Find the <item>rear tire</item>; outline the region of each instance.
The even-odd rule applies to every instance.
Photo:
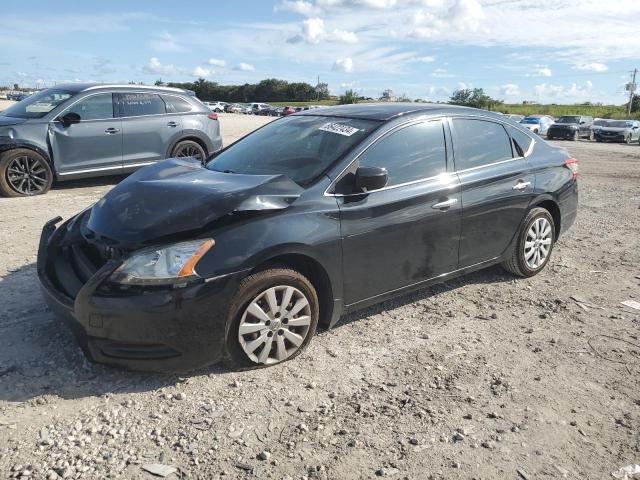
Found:
[[[171,154],[171,158],[195,158],[200,160],[204,160],[207,156],[205,149],[201,145],[194,141],[189,140],[185,140],[177,143],[174,147]]]
[[[625,143],[628,145],[632,143],[631,136],[632,135],[628,135],[625,139]]]
[[[286,268],[271,268],[251,275],[242,281],[231,303],[227,321],[226,336],[226,363],[233,368],[254,368],[274,365],[295,358],[306,348],[315,334],[319,317],[319,304],[316,290],[308,279],[297,271]]]
[[[7,197],[18,197],[39,195],[47,193],[51,188],[53,181],[53,173],[48,161],[41,154],[29,149],[13,149],[0,154],[0,195]]]
[[[553,218],[549,211],[543,208],[535,207],[527,215],[518,236],[514,250],[510,258],[502,263],[502,267],[515,275],[523,277],[531,277],[543,270],[550,258],[555,242],[555,226]]]

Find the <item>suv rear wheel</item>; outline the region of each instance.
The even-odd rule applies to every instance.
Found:
[[[540,272],[546,265],[550,258],[555,241],[555,226],[553,218],[548,210],[539,207],[531,210],[528,214],[519,233],[516,246],[510,259],[501,264],[506,270],[516,275],[524,277],[530,277]]]
[[[194,141],[189,140],[185,140],[177,143],[173,149],[170,157],[177,158],[181,158],[192,157],[197,159],[202,160],[207,157],[205,150],[201,145]]]
[[[7,197],[16,197],[37,195],[47,193],[51,187],[53,180],[53,173],[47,160],[41,155],[33,150],[25,149],[15,149],[4,152],[0,157],[0,194]]]
[[[308,345],[316,331],[319,315],[319,305],[316,290],[308,279],[297,271],[286,268],[272,268],[253,274],[242,281],[231,305],[226,334],[227,361],[234,367],[252,367],[272,365],[294,358]]]

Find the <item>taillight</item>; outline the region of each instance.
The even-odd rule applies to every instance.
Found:
[[[212,113],[208,115],[208,118],[212,120],[218,120],[218,116],[217,113]]]
[[[579,169],[578,163],[577,159],[573,158],[568,159],[564,161],[564,166],[570,170],[572,175],[572,179],[576,179],[578,175]]]

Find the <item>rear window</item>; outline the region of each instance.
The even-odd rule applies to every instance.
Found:
[[[482,166],[512,158],[512,151],[510,138],[502,125],[490,121],[471,119],[454,119],[453,124],[455,133],[454,142],[454,150],[455,164],[458,171]]]
[[[166,105],[166,113],[182,113],[189,112],[193,109],[190,103],[184,99],[180,97],[171,95],[161,95],[161,97],[164,101]]]
[[[122,117],[153,115],[162,114],[166,113],[165,103],[158,94],[142,93],[120,93],[120,112]]]

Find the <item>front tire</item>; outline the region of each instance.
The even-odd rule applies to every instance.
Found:
[[[185,140],[177,143],[173,149],[171,155],[172,158],[195,158],[201,161],[205,159],[207,155],[205,149],[201,145],[194,141],[189,140]]]
[[[315,333],[319,317],[319,304],[316,290],[307,278],[295,270],[284,268],[271,268],[251,275],[242,281],[230,307],[226,331],[226,361],[233,367],[245,368],[271,366],[294,358],[306,348]]]
[[[502,264],[503,268],[517,276],[526,277],[530,277],[535,275],[544,269],[550,258],[555,242],[555,226],[553,218],[549,211],[543,208],[538,207],[531,210],[526,217],[521,230],[518,235],[516,245],[511,257]]]
[[[574,133],[573,140],[574,141],[578,141],[580,138],[580,133],[581,132],[577,131]]]
[[[50,189],[53,182],[53,173],[48,161],[41,155],[33,150],[25,149],[15,149],[4,152],[0,157],[0,194],[6,197],[16,197],[40,195],[47,193]]]

